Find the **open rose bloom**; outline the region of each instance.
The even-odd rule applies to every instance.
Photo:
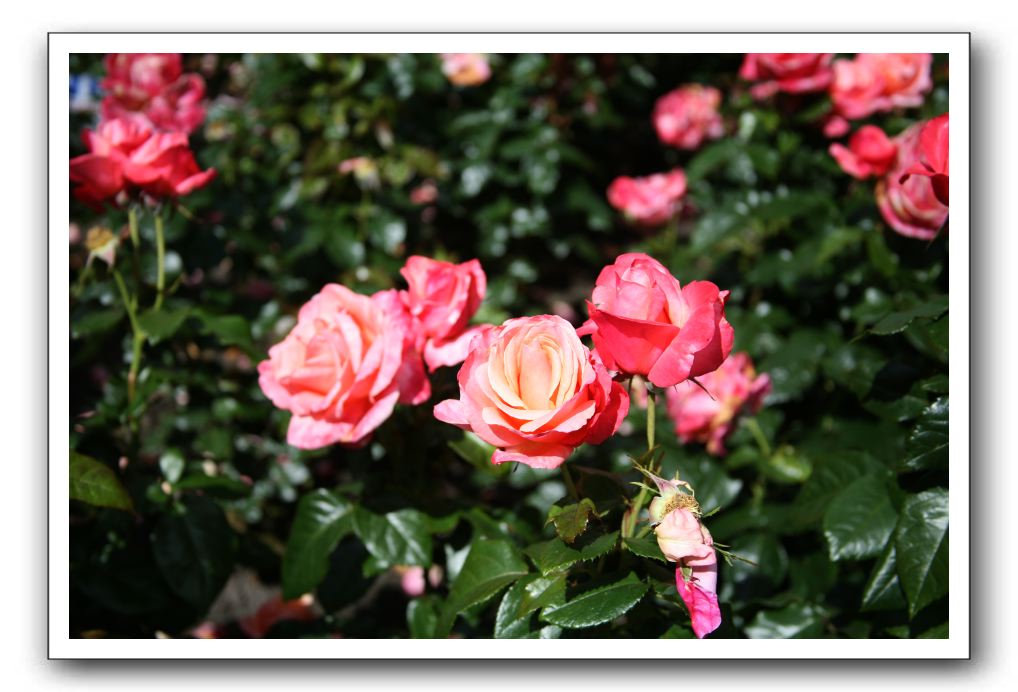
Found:
[[[845,172],[858,179],[884,175],[895,162],[897,155],[897,146],[878,126],[866,125],[853,134],[849,141],[849,147],[839,144],[832,144],[829,148],[829,152]]]
[[[476,53],[442,53],[441,57],[443,73],[451,83],[457,86],[477,86],[487,81],[491,75],[491,69],[484,54]]]
[[[705,444],[708,452],[714,455],[725,454],[724,440],[732,433],[739,413],[755,413],[759,411],[764,399],[771,389],[770,377],[765,374],[757,375],[748,354],[738,353],[731,356],[716,370],[703,376],[698,380],[701,386],[686,382],[666,390],[667,409],[676,426],[676,434],[683,443],[696,442]]]
[[[717,110],[721,103],[721,92],[713,87],[696,84],[690,84],[678,88],[661,97],[656,103],[653,113],[653,122],[659,138],[663,143],[683,149],[692,150],[698,148],[705,140],[719,138],[725,133],[721,117]]]
[[[78,198],[95,207],[112,200],[122,192],[140,191],[157,198],[173,198],[186,195],[210,182],[215,176],[215,169],[201,170],[189,146],[187,134],[180,132],[158,133],[135,121],[124,119],[113,119],[102,123],[96,131],[86,130],[82,137],[90,152],[70,160],[70,180],[78,184],[73,191]]]
[[[918,158],[903,175],[900,182],[904,183],[912,174],[930,178],[935,196],[945,206],[949,205],[949,114],[945,113],[925,123],[920,133]]]
[[[876,199],[882,217],[895,231],[904,236],[925,240],[934,239],[947,220],[950,209],[938,199],[932,178],[919,175],[909,175],[922,160],[923,153],[920,134],[923,130],[923,123],[916,123],[894,138],[898,149],[898,162],[878,183],[876,189]]]
[[[491,460],[496,464],[517,460],[534,468],[555,468],[562,464],[577,446],[585,443],[598,444],[615,433],[628,411],[629,400],[623,387],[612,379],[598,357],[584,346],[573,327],[561,317],[549,315],[512,319],[475,337],[466,360],[458,372],[460,399],[440,402],[433,410],[437,419],[473,432],[497,448]]]
[[[669,387],[713,371],[728,357],[733,345],[734,331],[725,318],[724,308],[728,293],[708,281],[694,281],[684,286],[658,261],[642,253],[626,253],[601,271],[588,304],[589,320],[579,332],[592,334],[595,349],[608,369],[630,375],[637,374],[645,377],[657,387]]]
[[[834,106],[835,116],[827,127],[827,134],[837,137],[848,125],[843,121],[861,119],[878,112],[886,112],[895,108],[916,107],[922,104],[925,94],[932,89],[931,71],[932,55],[927,53],[861,53],[851,60],[843,59],[834,62],[834,78],[830,87],[830,95]]]
[[[830,84],[832,77],[831,64],[834,54],[804,53],[748,53],[745,57],[739,73],[741,79],[757,83],[751,89],[751,94],[758,99],[766,98],[778,92],[799,93],[822,91]]]
[[[191,133],[205,120],[204,98],[206,85],[200,75],[192,73],[183,74],[181,54],[108,54],[105,60],[107,74],[101,85],[106,92],[101,107],[103,119],[123,118],[136,121],[158,130]]]
[[[297,323],[284,340],[269,350],[269,358],[258,365],[259,383],[263,392],[276,406],[292,412],[287,439],[291,445],[305,449],[314,449],[337,443],[353,446],[365,443],[373,431],[390,416],[397,402],[418,404],[430,397],[430,387],[419,356],[413,346],[412,322],[398,293],[392,290],[377,293],[370,297],[358,294],[340,285],[330,283],[300,309]]]
[[[404,295],[407,307],[414,320],[418,341],[417,348],[422,352],[430,372],[442,366],[451,366],[462,362],[466,357],[470,341],[484,327],[478,326],[468,328],[467,324],[482,302],[486,291],[486,275],[476,258],[460,265],[419,256],[411,256],[400,271],[407,281],[408,289]]]
[[[674,218],[681,208],[681,201],[685,194],[687,186],[686,177],[683,171],[677,169],[670,172],[635,178],[624,176],[616,178],[609,186],[607,196],[609,203],[624,214],[632,223],[646,227],[660,226]]]

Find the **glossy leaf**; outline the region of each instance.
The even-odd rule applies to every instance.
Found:
[[[325,576],[328,570],[329,556],[343,536],[352,529],[352,514],[354,510],[350,504],[333,493],[321,488],[304,496],[298,504],[296,517],[291,529],[282,565],[284,598],[291,599],[311,591]]]
[[[541,613],[541,619],[564,628],[573,629],[591,627],[611,621],[625,613],[638,603],[646,592],[648,586],[631,572],[627,577],[615,583],[587,591],[569,598],[565,604],[555,607],[548,607]]]
[[[898,576],[909,605],[909,614],[914,616],[927,605],[948,593],[948,491],[937,488],[908,497],[905,501],[894,537]]]
[[[876,556],[883,550],[895,527],[897,516],[887,489],[887,479],[881,475],[862,475],[833,498],[823,518],[823,531],[832,560],[863,559]]]
[[[112,469],[99,461],[71,450],[69,461],[69,499],[81,501],[94,506],[133,511],[132,500]]]

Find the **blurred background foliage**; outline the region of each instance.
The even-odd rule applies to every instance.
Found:
[[[598,448],[583,448],[569,461],[582,495],[593,499],[597,511],[580,541],[567,547],[545,519],[553,505],[569,505],[560,473],[491,467],[484,445],[431,417],[431,404],[455,393],[455,368],[437,372],[430,404],[398,410],[363,449],[302,452],[284,444],[288,414],[271,406],[258,387],[255,365],[292,326],[297,308],[329,281],[365,292],[402,285],[398,270],[410,254],[482,262],[491,283],[477,322],[553,311],[580,325],[596,274],[622,251],[645,251],[665,263],[681,282],[707,278],[732,292],[727,308],[739,351],[746,351],[775,384],[762,412],[740,425],[722,459],[677,441],[661,405],[657,426],[666,472],[681,471],[706,509],[721,508],[708,522],[715,539],[757,564],[722,565],[718,586],[725,621],[715,637],[943,637],[947,635],[948,238],[925,242],[897,236],[880,221],[870,183],[852,180],[830,158],[818,121],[827,104],[823,96],[790,96],[756,103],[736,80],[741,55],[492,55],[490,81],[467,89],[449,84],[435,55],[185,55],[185,68],[203,74],[210,100],[207,122],[190,139],[200,165],[218,169],[214,183],[188,197],[167,222],[169,299],[150,327],[135,403],[126,404],[131,330],[114,283],[102,270],[78,285],[87,251],[71,245],[71,465],[118,478],[127,496],[96,504],[71,502],[71,631],[73,636],[189,636],[203,622],[221,636],[244,636],[237,624],[279,590],[289,599],[314,590],[313,618],[270,625],[266,636],[532,636],[691,637],[670,569],[645,544],[621,545],[613,534],[634,474],[626,457],[643,453],[643,409],[635,408],[621,434]],[[721,88],[727,136],[689,154],[660,145],[649,118],[656,98],[689,81]],[[690,187],[681,219],[656,232],[629,227],[605,201],[606,186],[618,175],[642,175],[684,167]],[[923,107],[877,119],[890,135],[947,109],[947,64],[937,56],[934,89]],[[132,274],[122,245],[125,274],[146,299],[155,280],[152,216],[141,216],[142,261]],[[432,568],[424,594],[413,599],[398,586],[404,564]],[[96,213],[72,201],[72,224],[123,227],[123,212]],[[69,154],[82,153],[81,130],[94,124],[94,112],[73,112]],[[71,60],[71,74],[102,76],[101,55],[78,55]],[[434,184],[435,200],[415,204],[413,190]],[[337,167],[356,156],[366,159],[345,175]]]

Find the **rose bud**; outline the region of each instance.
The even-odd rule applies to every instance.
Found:
[[[845,172],[858,179],[884,175],[894,163],[897,155],[897,147],[880,128],[872,125],[865,125],[852,135],[847,148],[840,144],[832,144],[829,148],[829,152]]]
[[[370,297],[358,294],[340,285],[330,283],[300,309],[297,323],[284,339],[269,350],[269,358],[258,365],[259,385],[268,398],[278,407],[293,412],[287,438],[290,445],[304,449],[315,449],[335,443],[356,446],[366,443],[372,431],[388,418],[397,402],[418,404],[430,397],[430,386],[412,340],[412,323],[399,295],[395,290],[379,292]]]
[[[574,328],[561,318],[551,314],[513,319],[477,335],[471,343],[469,353],[458,374],[460,399],[440,402],[433,411],[437,419],[471,431],[497,448],[492,457],[494,464],[517,461],[535,468],[557,468],[581,443],[600,444],[616,431],[627,413],[629,400],[624,388],[612,379],[598,357],[582,344]]]
[[[491,69],[484,54],[476,53],[442,53],[441,56],[443,73],[451,83],[457,86],[477,86],[487,81],[491,75]]]
[[[694,281],[683,287],[659,262],[641,252],[619,255],[614,263],[601,270],[588,305],[590,320],[580,329],[581,334],[592,334],[595,349],[608,369],[626,374],[644,376],[657,387],[670,387],[691,378],[701,376],[718,368],[731,351],[735,333],[723,314],[728,292],[707,281]]]

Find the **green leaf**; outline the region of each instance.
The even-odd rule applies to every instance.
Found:
[[[864,589],[862,600],[862,611],[867,612],[889,610],[897,610],[905,607],[906,603],[897,574],[897,566],[894,542],[890,541],[874,568]]]
[[[118,307],[90,312],[81,317],[72,320],[71,333],[72,338],[77,339],[106,331],[117,325],[124,317],[126,313],[122,307]]]
[[[639,556],[656,560],[663,562],[667,561],[659,546],[656,538],[652,534],[642,538],[630,537],[623,539],[623,543],[629,551]]]
[[[547,541],[530,546],[523,551],[530,558],[538,569],[544,574],[563,569],[580,560],[580,552],[569,547],[559,538],[554,538]]]
[[[862,476],[854,481],[833,499],[824,515],[822,526],[824,536],[827,541],[831,560],[864,559],[876,556],[883,550],[894,529],[897,518],[887,487],[887,479],[881,474]]]
[[[888,314],[881,319],[870,329],[871,333],[879,335],[888,335],[902,332],[915,320],[921,318],[937,318],[948,310],[948,296],[937,296],[928,301],[909,309]]]
[[[527,574],[528,569],[514,545],[504,540],[475,539],[464,563],[451,587],[449,595],[440,617],[436,631],[440,637],[447,633],[458,614],[470,607],[487,601],[508,585]]]
[[[885,465],[869,454],[858,452],[825,455],[819,459],[810,477],[803,486],[793,504],[793,525],[798,528],[809,526],[820,520],[835,497],[859,477],[872,474],[889,476],[890,473]]]
[[[196,310],[192,313],[201,320],[205,332],[216,336],[223,345],[237,345],[252,355],[258,355],[251,338],[251,330],[247,320],[239,315],[216,315],[203,310]]]
[[[177,309],[169,309],[165,308],[157,310],[153,308],[140,314],[137,319],[139,326],[154,343],[166,339],[173,335],[185,321],[189,314],[189,308],[185,307]]]
[[[949,439],[949,398],[945,396],[938,399],[925,409],[918,419],[907,441],[905,458],[902,465],[905,470],[912,471],[946,468],[948,463]]]
[[[71,450],[69,462],[69,498],[95,506],[133,511],[133,504],[129,495],[112,469],[95,459]]]
[[[326,575],[329,565],[329,557],[339,540],[352,529],[352,508],[349,503],[325,489],[318,489],[302,497],[297,506],[297,513],[291,530],[282,564],[282,582],[284,599],[293,599],[314,589]]]
[[[564,604],[565,598],[565,575],[560,573],[552,576],[529,575],[514,583],[505,593],[497,611],[493,637],[501,639],[512,638],[528,638],[534,634],[531,629],[532,614],[541,607]]]
[[[179,510],[163,516],[154,529],[151,542],[153,555],[165,581],[176,594],[200,609],[208,608],[225,584],[233,568],[236,538],[219,506],[210,499],[199,496],[185,496]]]
[[[912,618],[925,606],[948,593],[948,515],[949,495],[947,489],[935,488],[907,498],[903,506],[895,535],[895,546],[898,576],[909,605],[909,613]]]
[[[500,476],[506,475],[512,471],[512,464],[495,465],[491,461],[495,448],[470,431],[464,433],[461,439],[455,440],[450,440],[447,444],[458,456],[480,470]]]
[[[227,499],[236,499],[249,496],[252,490],[252,486],[240,480],[223,475],[209,476],[202,473],[187,475],[173,486],[175,490],[190,490],[199,491],[212,496]]]
[[[541,620],[566,628],[573,629],[591,627],[613,620],[622,615],[635,606],[647,591],[647,584],[642,581],[632,572],[627,577],[612,584],[581,593],[559,607],[546,607],[541,615]]]
[[[549,510],[548,519],[554,523],[557,534],[567,543],[571,543],[586,530],[590,516],[596,516],[596,507],[589,498],[585,498],[578,503],[562,507],[555,505]]]
[[[375,514],[359,506],[353,514],[353,524],[354,530],[370,553],[384,566],[409,565],[429,567],[431,563],[432,541],[429,531],[430,521],[428,516],[414,509],[405,509],[382,515]]]
[[[746,627],[744,631],[749,638],[758,639],[773,639],[818,638],[823,632],[823,614],[817,607],[811,604],[793,604],[778,610],[760,611]]]
[[[438,603],[436,598],[432,596],[424,596],[410,601],[407,606],[407,623],[411,638],[418,639],[427,639],[434,638],[438,619]]]

